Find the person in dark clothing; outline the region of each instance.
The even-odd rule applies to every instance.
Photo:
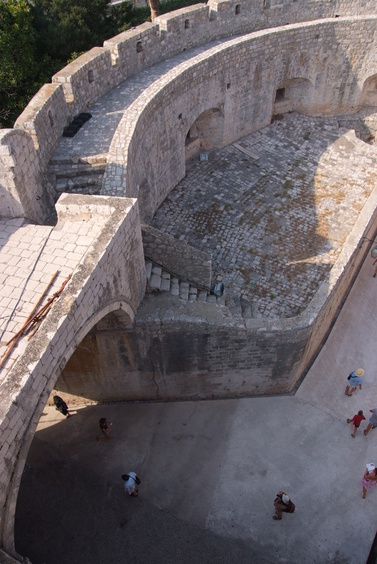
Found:
[[[107,421],[106,418],[101,418],[99,421],[99,425],[101,432],[101,434],[97,436],[97,441],[99,441],[106,438],[108,439],[112,439],[113,437],[111,434],[111,429],[112,423]]]
[[[56,395],[53,397],[54,405],[55,403],[56,410],[60,411],[63,415],[67,417],[67,418],[71,416],[71,414],[69,412],[67,404],[66,404],[62,398]]]

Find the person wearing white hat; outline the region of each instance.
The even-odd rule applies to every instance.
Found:
[[[351,396],[357,388],[358,385],[361,391],[362,388],[362,381],[363,383],[362,376],[364,375],[364,371],[363,368],[358,368],[355,370],[350,372],[348,379],[349,383],[346,387],[345,392],[346,395]]]
[[[293,513],[295,509],[295,505],[284,491],[279,491],[274,501],[275,513],[272,518],[275,520],[281,520],[284,512],[289,513]]]

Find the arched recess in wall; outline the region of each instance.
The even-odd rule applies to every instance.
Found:
[[[28,427],[24,435],[24,441],[21,448],[18,453],[17,459],[12,476],[12,480],[8,483],[7,499],[4,511],[4,521],[2,531],[2,545],[9,553],[14,553],[15,549],[14,544],[14,524],[18,493],[28,454],[40,418],[48,401],[51,391],[58,389],[63,392],[63,388],[59,384],[64,370],[59,374],[59,366],[52,367],[52,373],[56,374],[56,381],[52,375],[48,382],[48,388],[46,387],[42,394],[36,390],[39,400],[33,412],[29,413]],[[72,339],[66,350],[66,354],[69,359],[68,363],[85,341],[86,337],[94,327],[99,326],[105,333],[112,319],[116,319],[118,323],[122,328],[126,326],[128,328],[132,327],[135,313],[126,300],[118,300],[108,303],[95,312],[84,324],[78,332]],[[57,342],[56,346],[59,350],[61,343]],[[85,352],[87,356],[91,353],[88,349]],[[95,364],[91,362],[91,368]],[[38,370],[38,366],[33,370]],[[110,350],[107,354],[111,354]]]
[[[109,313],[94,325],[82,340],[68,361],[55,385],[55,389],[63,393],[80,398],[93,401],[116,400],[123,400],[128,399],[128,395],[130,383],[128,375],[133,368],[133,319],[124,311],[119,309]]]
[[[375,74],[365,80],[363,86],[361,96],[361,106],[368,106],[377,107],[377,74]]]
[[[197,155],[201,152],[222,147],[224,120],[224,114],[217,108],[212,108],[201,113],[189,129],[185,141],[185,160],[187,161]]]
[[[283,114],[288,112],[295,111],[303,113],[310,113],[309,110],[311,105],[312,89],[312,84],[308,79],[302,78],[294,78],[282,83],[276,91],[273,111],[273,115]]]

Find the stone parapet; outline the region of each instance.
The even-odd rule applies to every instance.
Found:
[[[41,167],[44,172],[49,160],[64,127],[68,125],[74,115],[85,110],[99,98],[120,83],[157,63],[189,49],[229,36],[233,36],[294,23],[336,16],[348,17],[356,15],[375,14],[375,0],[350,2],[346,0],[328,2],[299,0],[281,3],[277,3],[273,0],[258,1],[244,0],[238,2],[227,0],[220,2],[210,2],[206,5],[198,4],[158,18],[154,24],[146,23],[134,29],[125,32],[86,53],[53,76],[54,87],[47,85],[35,96],[16,123],[17,127],[31,130],[35,146],[38,151]],[[58,85],[62,86],[65,103],[53,94]],[[36,122],[33,126],[30,119]]]
[[[53,203],[47,191],[43,189],[38,157],[32,137],[29,132],[21,129],[6,129],[0,131],[0,218],[13,217],[24,217],[36,223],[42,223],[49,217]]]

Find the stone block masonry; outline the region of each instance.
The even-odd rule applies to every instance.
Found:
[[[358,252],[361,237],[373,238],[376,226],[376,195],[373,191],[332,270],[326,287],[321,285],[308,308],[295,318],[263,320],[233,315],[225,303],[186,303],[170,296],[145,296],[146,276],[140,221],[148,223],[172,189],[185,176],[187,143],[204,150],[220,148],[271,123],[277,91],[285,90],[293,110],[310,114],[353,112],[375,99],[373,86],[377,73],[375,0],[289,1],[279,4],[272,0],[228,0],[197,5],[126,32],[83,55],[54,76],[53,83],[42,88],[16,122],[15,129],[0,132],[1,185],[0,195],[4,213],[13,216],[2,220],[17,223],[20,232],[34,222],[49,232],[40,245],[21,247],[22,237],[14,244],[15,225],[4,225],[5,273],[2,317],[8,320],[7,330],[11,336],[29,311],[44,275],[59,270],[58,285],[69,271],[73,276],[33,340],[24,343],[19,358],[11,357],[0,388],[0,547],[14,553],[13,524],[19,483],[36,426],[53,387],[60,377],[59,388],[95,399],[172,399],[237,396],[291,391],[327,333],[337,309],[368,249]],[[56,206],[58,222],[55,228],[45,227],[46,219],[55,209],[49,195],[56,189],[45,179],[51,157],[63,144],[67,163],[89,162],[86,157],[107,160],[102,197],[63,195]],[[93,118],[80,129],[76,138],[59,142],[64,128],[77,113],[93,109]],[[19,305],[11,301],[17,288],[23,290]],[[84,346],[92,353],[83,368]],[[30,263],[25,271],[19,262],[26,259],[29,252]]]
[[[145,290],[145,272],[140,225],[136,200],[83,196],[63,195],[57,204],[58,222],[55,228],[39,226],[39,230],[47,230],[47,244],[33,246],[33,233],[30,229],[28,252],[34,267],[28,266],[28,272],[33,272],[33,277],[29,276],[30,290],[28,284],[22,285],[20,278],[12,293],[19,297],[17,308],[2,295],[2,323],[11,317],[12,310],[14,323],[2,328],[7,340],[17,331],[41,293],[39,282],[51,277],[52,271],[60,271],[50,293],[56,291],[69,273],[72,277],[45,321],[31,340],[24,337],[20,344],[20,349],[15,349],[2,371],[2,382],[0,390],[0,472],[1,532],[3,545],[12,551],[13,535],[13,521],[18,488],[29,446],[44,405],[62,369],[87,332],[104,316],[116,310],[124,327],[130,326]],[[4,242],[5,249],[14,250],[12,242],[12,228],[18,238],[18,246],[26,242],[26,237],[21,240],[15,225],[4,225],[8,240]],[[17,274],[17,269],[14,273],[8,272],[2,286],[11,288],[13,279]]]
[[[222,38],[290,24],[337,16],[345,17],[375,14],[375,0],[349,2],[345,0],[327,2],[295,0],[281,4],[251,0],[233,1],[210,2],[206,5],[201,4],[181,10],[173,15],[160,16],[154,24],[146,23],[105,42],[103,48],[95,48],[80,57],[54,76],[52,85],[44,85],[15,123],[15,127],[26,130],[31,134],[39,159],[39,171],[44,174],[51,156],[64,129],[76,114],[86,110],[99,98],[129,78],[158,63],[185,51]],[[277,52],[275,46],[270,45],[271,54]],[[16,183],[21,185],[24,180],[21,175]],[[363,44],[368,34],[362,33]],[[28,158],[28,164],[32,165],[32,158]],[[43,179],[38,180],[40,189]],[[302,32],[300,38],[304,40]]]
[[[210,254],[199,250],[179,241],[175,238],[170,236],[165,233],[147,225],[143,225],[142,229],[144,253],[145,257],[160,265],[173,274],[191,283],[208,290],[210,289],[212,279],[211,272],[211,258]]]

